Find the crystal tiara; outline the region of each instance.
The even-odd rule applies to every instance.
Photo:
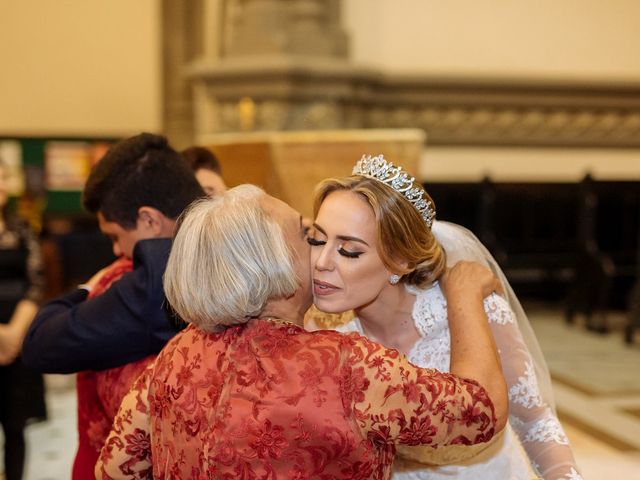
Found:
[[[391,162],[387,162],[382,155],[373,157],[370,155],[364,155],[353,168],[352,174],[365,176],[379,181],[389,186],[406,198],[414,207],[422,217],[428,227],[431,228],[436,214],[432,202],[422,197],[427,193],[419,186],[414,186],[415,178],[410,176],[399,167],[395,167]]]

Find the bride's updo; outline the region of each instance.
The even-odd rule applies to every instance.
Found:
[[[326,179],[316,187],[314,206],[314,215],[317,216],[320,206],[329,194],[336,191],[350,191],[358,194],[367,200],[373,211],[377,222],[378,242],[378,252],[385,266],[392,272],[402,275],[402,282],[419,287],[426,287],[443,274],[446,267],[446,259],[444,250],[434,236],[422,217],[410,202],[392,188],[377,180],[358,175],[336,179]],[[433,202],[425,191],[424,199]],[[407,262],[407,269],[400,266],[402,262]]]

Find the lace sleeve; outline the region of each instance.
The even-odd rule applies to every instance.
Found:
[[[96,479],[108,480],[123,479],[153,479],[151,456],[150,407],[148,397],[150,379],[152,371],[149,367],[138,379],[123,400],[113,424],[112,429],[103,447],[98,461],[95,468]]]
[[[576,480],[580,479],[569,442],[557,417],[549,404],[545,402],[539,390],[537,377],[531,356],[523,340],[513,313],[506,300],[493,293],[485,301],[485,308],[501,359],[502,367],[509,390],[510,423],[520,439],[532,465],[539,475],[546,480],[567,479]]]
[[[433,370],[416,368],[401,354],[395,350],[385,348],[352,333],[344,340],[347,347],[340,372],[343,400],[347,413],[355,418],[365,437],[378,444],[430,445],[434,447],[456,444],[469,445],[489,441],[494,434],[496,420],[492,403],[484,389],[475,382]]]

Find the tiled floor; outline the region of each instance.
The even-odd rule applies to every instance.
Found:
[[[528,310],[553,374],[558,407],[577,459],[586,480],[614,479],[621,480],[639,478],[640,465],[640,346],[624,347],[619,334],[600,336],[586,332],[581,326],[567,327],[556,312]],[[50,419],[47,423],[29,426],[28,431],[29,454],[25,480],[63,480],[69,478],[76,445],[75,420],[75,394],[69,377],[53,376],[47,380],[51,387],[48,394]]]
[[[622,333],[614,327],[621,324],[624,318],[613,314],[609,315],[609,320],[615,330],[607,335],[588,333],[580,326],[567,326],[559,314],[551,312],[529,313],[552,375],[558,410],[566,422],[570,422],[591,435],[614,446],[619,450],[640,453],[640,398],[640,336],[634,345],[628,346],[622,342]]]
[[[29,447],[27,465],[24,476],[24,480],[59,480],[70,479],[71,469],[77,446],[76,409],[77,404],[73,377],[55,376],[47,379],[49,385],[53,387],[48,389],[47,398],[48,411],[50,419],[44,423],[28,426],[28,437]]]

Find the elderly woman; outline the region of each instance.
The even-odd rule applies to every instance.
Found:
[[[413,367],[403,356],[354,334],[345,336],[333,331],[308,332],[301,328],[303,317],[311,302],[309,251],[301,216],[285,204],[269,196],[256,187],[245,185],[230,190],[218,198],[199,201],[187,211],[176,236],[165,275],[165,293],[174,310],[191,325],[172,339],[125,397],[96,467],[96,478],[272,478],[387,479],[397,445],[469,445],[487,441],[506,423],[506,392],[493,342],[482,307],[481,297],[496,286],[496,279],[482,267],[467,263],[450,272],[443,282],[451,305],[452,360],[451,375]]]

